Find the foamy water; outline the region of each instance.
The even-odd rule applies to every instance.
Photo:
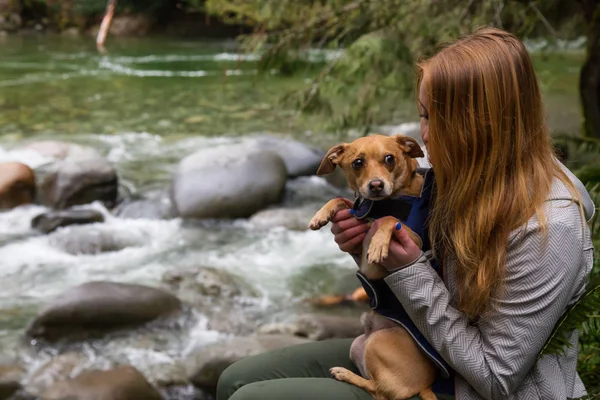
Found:
[[[129,219],[114,216],[99,203],[80,207],[98,209],[105,217],[106,222],[62,228],[48,235],[39,234],[31,229],[30,220],[48,209],[41,206],[24,206],[0,214],[0,312],[27,314],[20,324],[9,329],[0,328],[0,360],[16,358],[26,365],[30,374],[58,354],[54,347],[33,348],[23,341],[23,331],[37,308],[71,287],[90,281],[103,280],[143,284],[155,287],[165,287],[161,279],[165,273],[204,266],[226,271],[240,277],[254,288],[259,297],[246,304],[256,316],[264,310],[263,319],[268,322],[272,313],[283,312],[300,300],[291,290],[292,280],[317,265],[329,265],[333,268],[351,271],[354,267],[350,259],[339,251],[328,228],[317,232],[290,230],[283,227],[259,228],[246,219],[187,223],[181,220]],[[153,383],[181,378],[184,359],[193,350],[229,336],[230,332],[211,330],[207,319],[199,310],[182,317],[183,330],[145,333],[82,344],[77,351],[83,358],[72,376],[83,368],[106,368],[121,363],[136,365]],[[113,163],[134,191],[138,191],[147,172],[131,167],[149,159],[154,160],[151,169],[162,171],[161,186],[167,187],[170,174],[179,160],[197,149],[222,146],[249,141],[251,137],[225,138],[209,138],[195,137],[173,140],[143,132],[117,135],[78,135],[71,138],[73,142],[91,146]],[[338,192],[323,179],[315,176],[289,181],[288,190],[294,193],[293,200],[286,198],[285,207],[318,206]],[[19,150],[16,142],[4,142],[0,147],[0,161],[21,161],[35,168],[53,161],[34,152]],[[106,242],[121,244],[123,249],[95,254],[77,254],[77,250]],[[311,215],[309,211],[306,216],[307,223]]]

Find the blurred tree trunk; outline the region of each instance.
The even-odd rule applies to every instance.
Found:
[[[584,135],[590,137],[600,139],[600,0],[579,0],[583,10],[587,24],[587,55],[586,60],[580,72],[580,95],[582,104],[584,121]]]
[[[110,27],[114,13],[117,2],[117,0],[108,0],[106,8],[106,12],[101,24],[98,34],[96,43],[97,47],[100,52],[104,52],[104,43]]]

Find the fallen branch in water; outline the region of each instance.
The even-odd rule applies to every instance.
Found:
[[[104,16],[98,33],[96,42],[97,48],[99,52],[103,53],[105,52],[104,43],[110,27],[114,13],[115,8],[116,6],[117,0],[108,0],[106,8],[106,12]]]

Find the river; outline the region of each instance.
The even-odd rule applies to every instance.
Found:
[[[287,137],[324,148],[352,135],[339,135],[318,130],[315,119],[296,118],[293,112],[275,107],[278,99],[284,92],[304,85],[307,75],[284,79],[275,73],[258,77],[254,57],[238,54],[234,42],[198,42],[162,38],[110,40],[106,56],[97,54],[92,39],[33,37],[0,38],[0,161],[17,160],[36,167],[48,161],[32,153],[15,150],[18,145],[30,140],[62,140],[94,147],[117,167],[122,184],[134,195],[164,196],[173,170],[179,160],[198,149],[240,142],[257,133]],[[187,223],[178,219],[118,218],[96,204],[108,220],[101,226],[70,227],[50,235],[39,235],[30,229],[31,218],[45,210],[40,206],[24,207],[0,214],[0,360],[19,360],[31,372],[60,350],[53,348],[39,348],[23,339],[23,331],[40,306],[69,287],[92,280],[107,280],[161,286],[164,273],[201,266],[215,267],[240,277],[261,294],[246,305],[257,321],[269,322],[298,308],[302,298],[321,291],[332,291],[338,276],[353,272],[352,262],[338,251],[328,229],[317,232],[281,228],[259,229],[247,220]],[[132,363],[148,374],[154,364],[167,364],[182,357],[193,347],[208,343],[228,334],[209,329],[201,312],[187,317],[182,333],[144,340],[131,338],[87,345],[88,364],[98,366],[114,361]],[[579,127],[579,109],[576,88],[581,53],[538,55],[536,61],[545,96],[550,126],[557,132],[576,132]],[[88,255],[71,255],[56,247],[56,235],[92,229],[136,239],[137,245],[119,251]],[[306,177],[289,182],[285,202],[290,207],[315,206],[340,192],[322,178]],[[407,98],[396,124],[412,130],[416,118],[413,100]]]

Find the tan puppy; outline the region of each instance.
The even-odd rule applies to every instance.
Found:
[[[351,357],[368,380],[344,368],[336,367],[330,370],[336,379],[358,386],[369,392],[376,400],[397,400],[406,399],[418,394],[425,400],[438,399],[430,388],[436,377],[436,370],[432,362],[427,358],[404,328],[371,310],[360,318],[366,331],[352,344]],[[420,196],[424,178],[415,172],[419,164],[415,159],[424,155],[418,143],[412,138],[401,135],[394,136],[372,135],[332,147],[325,156],[316,175],[325,175],[333,172],[336,166],[341,167],[351,189],[364,198],[376,201],[406,195]],[[359,271],[372,280],[380,279],[388,275],[388,271],[380,263],[386,258],[397,219],[391,216],[382,218],[382,223],[370,242],[364,241]],[[314,215],[309,225],[310,229],[317,230],[326,225],[336,212],[349,207],[342,199],[338,198],[330,201]],[[407,227],[402,225],[417,245],[422,246],[421,238]]]

